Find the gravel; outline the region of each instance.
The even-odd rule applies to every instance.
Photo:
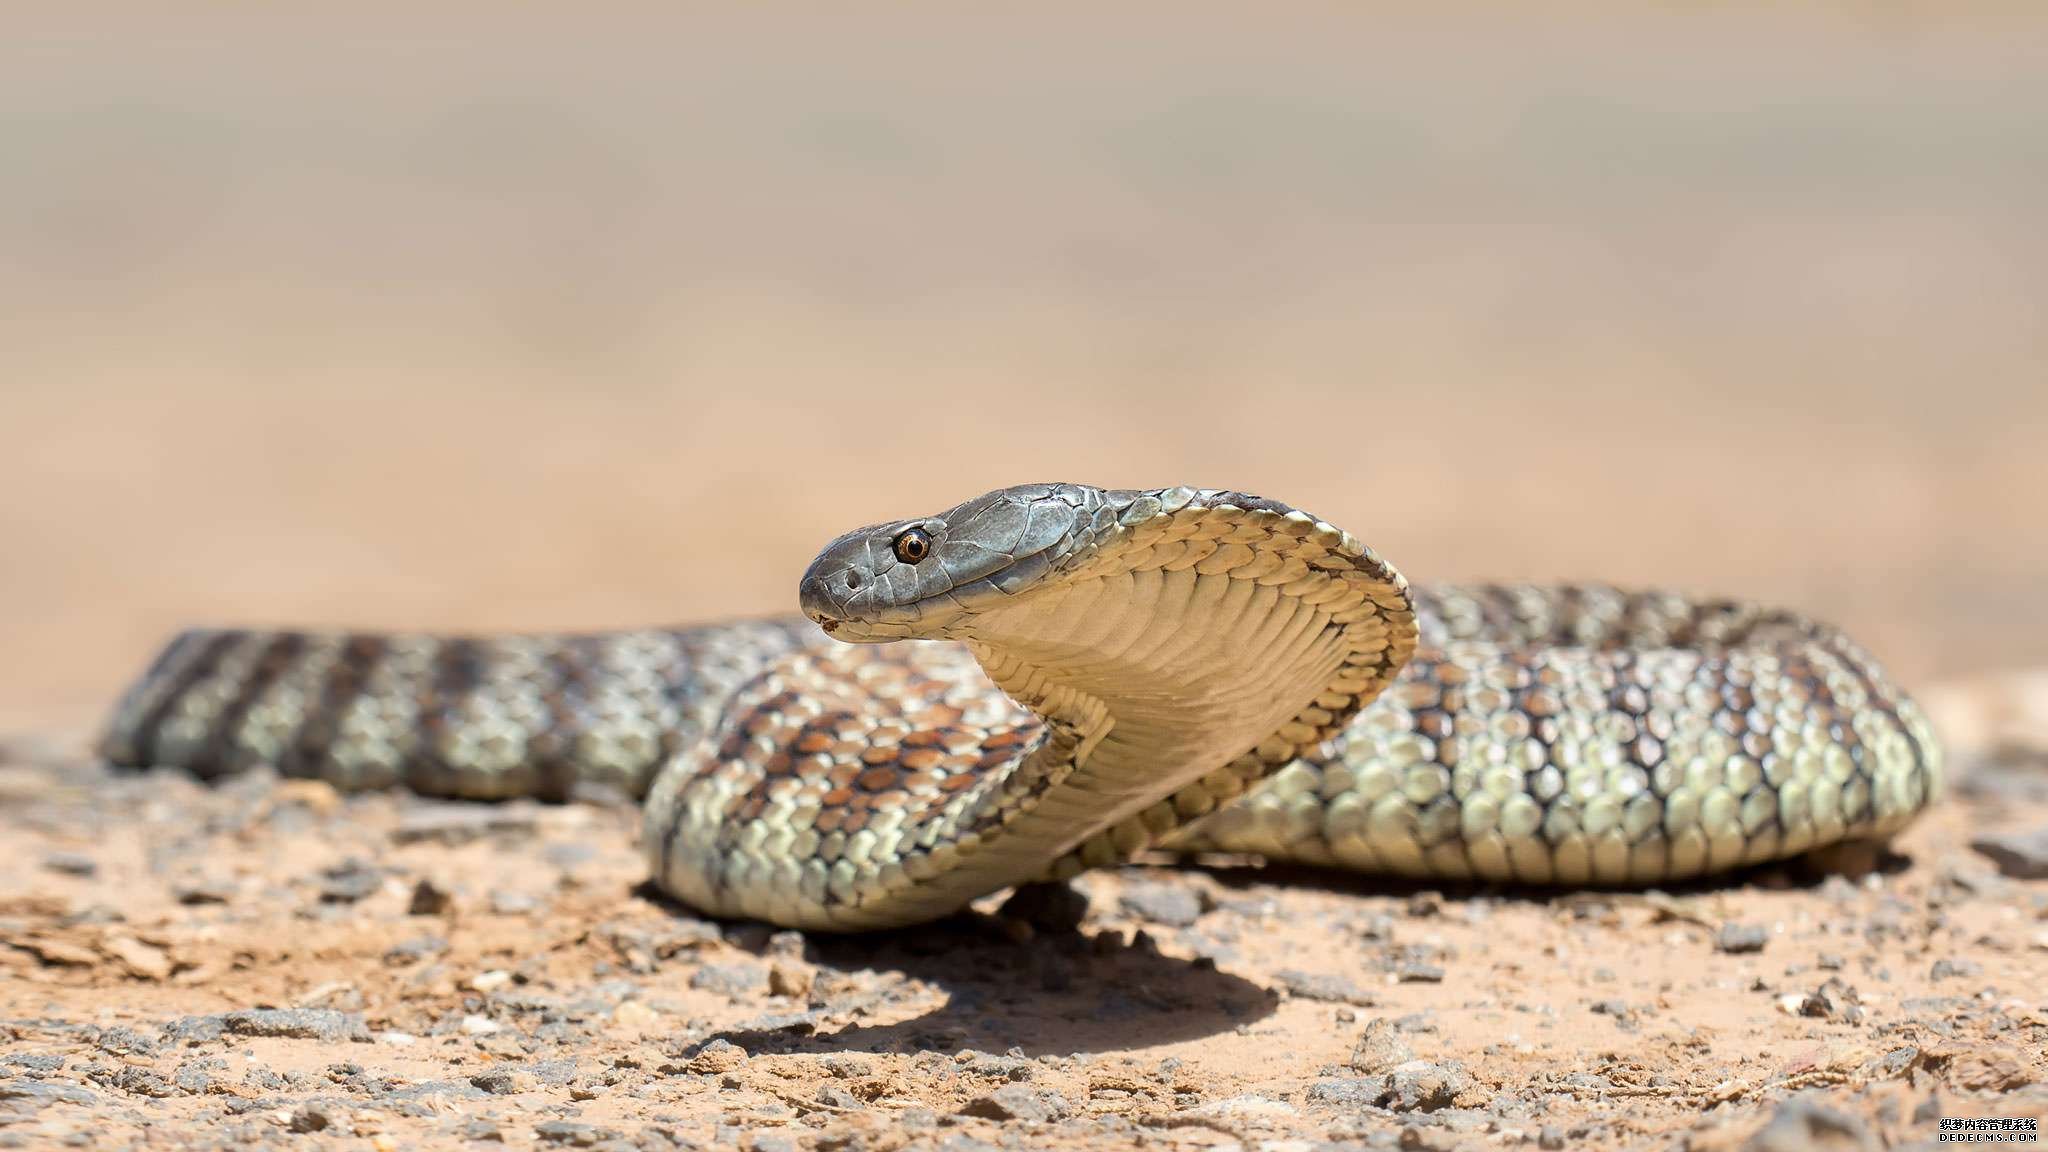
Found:
[[[1722,925],[1716,935],[1714,943],[1717,951],[1729,954],[1750,954],[1763,952],[1770,939],[1769,928],[1761,925],[1730,922]]]
[[[532,1072],[516,1069],[497,1069],[469,1077],[469,1083],[481,1091],[494,1095],[513,1095],[537,1090],[541,1084],[539,1078]]]
[[[1879,1145],[1860,1120],[1803,1097],[1794,1097],[1780,1104],[1768,1123],[1742,1146],[1744,1152],[1875,1152]]]
[[[1011,1084],[970,1100],[958,1113],[964,1116],[1006,1121],[1013,1120],[1035,1123],[1045,1123],[1061,1119],[1069,1114],[1071,1107],[1064,1097],[1055,1092],[1037,1090],[1018,1084]]]
[[[189,1043],[217,1040],[226,1035],[250,1037],[270,1037],[328,1041],[367,1042],[372,1039],[361,1015],[321,1009],[251,1009],[220,1014],[180,1018],[165,1027],[166,1037]]]
[[[1119,906],[1125,914],[1139,920],[1167,927],[1186,927],[1195,923],[1203,913],[1202,901],[1197,893],[1184,884],[1157,883],[1138,883],[1126,886],[1119,899]]]
[[[322,871],[318,887],[320,899],[324,902],[334,904],[351,904],[367,898],[381,889],[384,877],[383,871],[362,861],[351,860]]]
[[[98,863],[92,857],[73,852],[54,852],[43,857],[42,866],[48,871],[62,875],[84,878],[94,877],[98,871]]]
[[[1366,1025],[1349,1058],[1350,1068],[1363,1073],[1382,1073],[1416,1059],[1416,1054],[1393,1023],[1384,1018],[1375,1018]]]
[[[589,1148],[608,1141],[623,1140],[624,1134],[617,1130],[574,1121],[558,1120],[537,1124],[532,1131],[541,1143],[558,1147]]]
[[[1274,981],[1291,995],[1304,999],[1369,1007],[1377,1003],[1375,995],[1347,977],[1333,974],[1310,973],[1289,969],[1274,973]]]

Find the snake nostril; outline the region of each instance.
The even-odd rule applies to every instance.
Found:
[[[859,589],[861,585],[861,577],[855,572],[850,570],[845,573],[844,580],[846,588],[850,591],[854,591]]]

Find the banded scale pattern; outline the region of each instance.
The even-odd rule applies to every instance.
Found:
[[[1867,655],[1842,634],[1792,613],[1740,602],[1591,586],[1422,589],[1417,596],[1423,643],[1398,682],[1337,739],[1286,767],[1245,798],[1169,842],[1178,850],[1244,852],[1413,877],[1572,885],[1658,884],[1748,866],[1854,840],[1883,840],[1936,798],[1942,787],[1942,751],[1928,720]]]
[[[1893,834],[1941,792],[1941,750],[1924,716],[1869,656],[1838,631],[1782,609],[1593,585],[1409,588],[1399,574],[1342,530],[1280,503],[1229,491],[1034,485],[987,494],[940,515],[863,528],[828,547],[802,582],[807,616],[617,634],[466,638],[240,631],[192,631],[174,641],[118,706],[103,746],[115,764],[178,766],[209,777],[261,763],[349,788],[400,786],[453,797],[565,796],[581,781],[645,795],[645,849],[657,884],[709,912],[830,930],[881,927],[932,918],[1008,884],[1115,862],[1144,849],[1237,853],[1412,877],[1557,885],[1665,883]]]
[[[266,763],[286,776],[321,778],[347,790],[401,786],[429,795],[485,800],[524,796],[562,800],[578,782],[607,785],[639,797],[658,768],[713,727],[736,688],[788,653],[825,641],[801,616],[668,630],[480,638],[198,629],[178,635],[117,706],[100,748],[114,765],[176,767],[209,778]]]

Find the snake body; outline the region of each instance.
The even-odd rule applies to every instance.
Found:
[[[209,777],[260,764],[352,789],[396,786],[456,797],[563,796],[583,782],[644,794],[646,856],[657,885],[704,912],[825,930],[879,928],[935,919],[992,890],[1123,860],[1144,849],[1233,852],[1409,877],[1548,885],[1652,885],[1890,836],[1940,793],[1941,751],[1922,712],[1842,633],[1786,610],[1593,585],[1416,588],[1350,534],[1286,504],[1237,492],[1180,488],[1128,492],[1061,483],[1001,489],[939,514],[864,527],[830,544],[802,578],[799,617],[612,634],[465,638],[213,630],[180,635],[118,705],[102,747],[118,766],[175,765]]]

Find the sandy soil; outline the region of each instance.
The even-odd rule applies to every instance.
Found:
[[[0,50],[0,734],[82,732],[173,629],[205,622],[495,630],[632,626],[790,608],[796,573],[835,534],[1028,480],[1239,486],[1315,509],[1423,580],[1594,578],[1752,596],[1815,612],[1863,639],[1907,685],[2046,663],[2046,356],[2048,23],[2038,5],[1318,5],[862,6],[339,4],[10,6]],[[2043,779],[2016,756],[1902,840],[1903,866],[1850,882],[1772,874],[1669,898],[1392,892],[1360,880],[1228,868],[1090,876],[1077,932],[1044,909],[866,940],[815,940],[702,922],[640,890],[633,816],[605,803],[462,810],[278,782],[104,777],[56,740],[17,738],[0,773],[0,1147],[739,1147],[750,1152],[1137,1146],[1168,1148],[1738,1146],[1782,1112],[1763,1148],[1924,1144],[1938,1115],[2041,1114],[2048,891],[1968,847],[1984,831],[2048,826]],[[1978,684],[1951,717],[1970,748],[2048,739],[2004,715],[2048,715],[2048,689]]]
[[[1682,893],[1564,895],[1398,890],[1356,877],[1265,871],[1239,863],[1090,875],[1077,885],[1086,906],[1046,893],[937,926],[867,938],[826,938],[702,920],[642,886],[633,809],[600,797],[566,805],[457,806],[400,795],[339,796],[323,784],[251,776],[213,787],[176,775],[111,776],[54,743],[16,740],[0,779],[0,1092],[0,1147],[547,1147],[850,1150],[1112,1147],[1220,1149],[1579,1147],[1800,1148],[1931,1146],[1939,1116],[2048,1115],[2048,881],[2009,879],[1972,838],[2048,824],[2048,770],[2037,755],[1972,756],[1965,786],[1897,844],[1899,857],[1854,880],[1778,870]],[[1949,723],[1996,739],[2012,690],[1979,688]]]

